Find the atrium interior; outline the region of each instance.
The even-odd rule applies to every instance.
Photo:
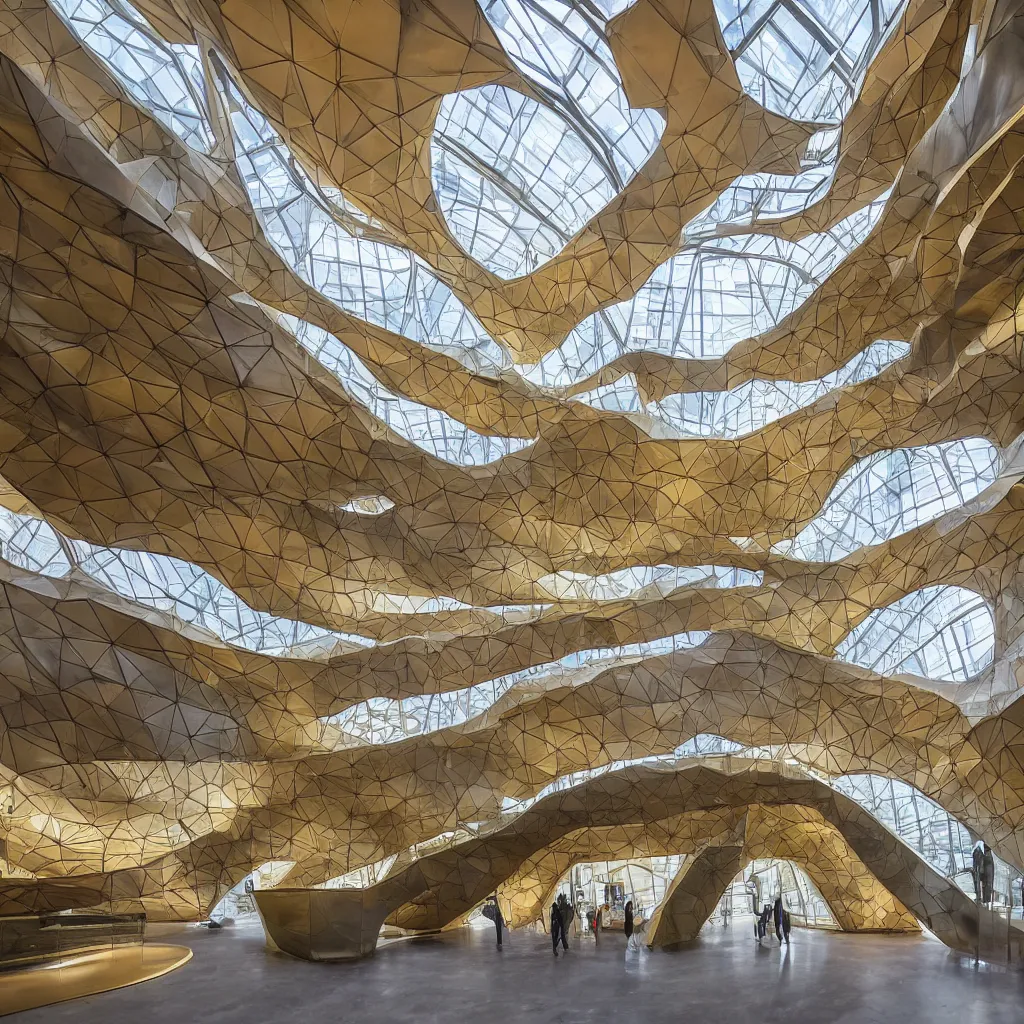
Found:
[[[474,1011],[522,1021],[713,1018],[728,989],[731,1012],[798,1021],[1019,1021],[1024,963],[1024,0],[0,0],[0,1011],[21,1023],[328,1018],[459,1021]]]

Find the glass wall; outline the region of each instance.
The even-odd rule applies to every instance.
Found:
[[[748,920],[760,913],[765,904],[773,905],[776,898],[781,896],[794,926],[834,929],[838,928],[835,919],[814,883],[802,868],[790,861],[771,858],[752,861],[729,887],[708,922],[708,926],[728,925],[735,916]]]
[[[255,905],[250,893],[255,890],[273,888],[283,882],[285,878],[294,866],[294,861],[282,860],[266,862],[247,875],[229,890],[214,907],[210,914],[210,919],[219,922],[255,920],[258,916]]]
[[[975,840],[967,828],[938,804],[910,785],[900,780],[869,774],[840,776],[830,781],[834,788],[857,802],[910,846],[940,873],[954,880],[961,889],[973,897],[975,893],[971,865]],[[994,901],[996,907],[1015,906],[1015,916],[1020,916],[1020,874],[1013,866],[995,856]]]

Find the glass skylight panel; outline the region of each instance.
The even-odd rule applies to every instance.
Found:
[[[771,111],[800,120],[837,124],[849,112],[871,61],[903,8],[902,0],[751,0],[715,0],[715,7],[727,46],[732,52],[740,80],[746,92]]]
[[[265,117],[247,102],[226,73],[219,76],[235,140],[236,163],[266,237],[285,262],[306,282],[351,314],[460,361],[470,369],[491,373],[510,362],[507,356],[453,292],[422,261],[407,250],[356,234],[347,225],[359,230],[359,213],[334,190],[321,190],[307,176]],[[364,216],[365,228],[374,226]]]
[[[836,657],[884,675],[911,674],[935,680],[957,682],[966,682],[992,663],[994,650],[994,620],[992,610],[985,599],[973,591],[951,586],[933,586],[916,591],[884,608],[875,610],[836,647]]]
[[[503,813],[518,814],[552,793],[565,791],[605,774],[636,766],[647,765],[670,764],[685,757],[722,755],[735,753],[746,757],[750,751],[759,751],[760,748],[745,748],[726,739],[708,734],[699,734],[691,740],[683,744],[670,753],[615,761],[592,768],[560,776],[538,792],[535,796],[519,800],[504,797],[500,808]]]
[[[199,47],[191,44],[166,43],[151,27],[143,16],[126,0],[50,0],[52,6],[86,48],[97,56],[133,99],[189,146],[204,153],[211,150],[216,140],[206,116],[206,89]]]
[[[602,164],[615,192],[621,191],[647,160],[659,142],[666,123],[657,111],[630,108],[605,33],[606,19],[630,5],[625,0],[589,3],[578,0],[482,0],[481,7],[502,45],[519,70],[534,83],[547,103],[561,114],[586,141],[593,158]]]
[[[341,510],[367,516],[379,516],[394,508],[394,502],[382,495],[373,495],[354,499],[341,506]]]
[[[588,667],[598,671],[626,658],[652,657],[698,646],[710,637],[710,631],[691,631],[652,641],[575,652],[558,660],[511,673],[464,689],[439,694],[417,695],[403,699],[371,698],[327,719],[354,740],[368,744],[386,744],[461,724],[485,712],[514,687],[524,683],[538,684],[544,677],[560,674],[566,670]]]
[[[674,753],[675,758],[718,756],[729,754],[740,754],[746,749],[739,743],[716,734],[702,733],[695,736],[678,747]]]
[[[895,341],[876,341],[839,369],[816,380],[801,382],[754,379],[728,391],[687,393],[668,396],[656,402],[642,402],[633,373],[624,375],[613,383],[576,396],[576,400],[601,409],[649,416],[673,436],[737,438],[761,429],[769,423],[808,406],[832,391],[870,379],[909,353],[910,345]]]
[[[683,358],[711,358],[723,356],[735,343],[772,329],[807,298],[868,235],[884,208],[888,193],[825,232],[809,235],[798,243],[758,234],[720,238],[687,248],[658,268],[634,297],[597,312],[570,333],[563,344],[525,372],[528,379],[544,386],[566,386],[585,379],[621,355],[635,351],[650,351]]]
[[[722,227],[750,227],[779,220],[802,212],[826,196],[832,185],[839,157],[840,129],[824,129],[809,140],[802,162],[803,169],[794,176],[761,172],[739,176],[721,193],[713,205],[685,226],[683,236],[686,243],[695,243],[714,234]]]
[[[374,885],[385,877],[397,860],[398,854],[393,854],[373,863],[334,877],[315,887],[325,889],[363,889]]]
[[[999,468],[998,450],[986,439],[971,438],[944,443],[878,452],[859,461],[839,479],[826,500],[820,513],[793,539],[775,544],[774,551],[808,561],[830,561],[846,556],[861,547],[881,543],[928,522],[968,502],[995,481]]]
[[[617,191],[576,131],[559,115],[530,98],[505,87],[488,86],[444,97],[430,147],[434,190],[450,230],[462,247],[488,269],[506,279],[529,273],[562,250],[567,241],[613,198]]]
[[[664,128],[664,118],[654,110],[631,110],[604,34],[605,12],[600,5],[559,0],[484,0],[483,9],[511,60],[539,91],[542,102],[503,86],[486,86],[444,97],[430,148],[435,195],[454,237],[478,262],[505,279],[527,274],[549,259],[628,183],[654,151]]]
[[[453,464],[467,467],[484,465],[521,450],[534,443],[534,439],[497,437],[479,434],[444,412],[420,404],[388,391],[353,353],[332,334],[307,322],[284,314],[280,319],[305,349],[338,378],[350,396],[405,439],[438,458]]]
[[[221,582],[193,564],[168,556],[99,546],[63,537],[45,521],[0,508],[0,556],[13,564],[52,578],[69,578],[76,570],[111,592],[148,607],[173,614],[181,620],[208,630],[226,643],[267,654],[299,655],[302,648],[328,649],[338,642],[373,647],[374,642],[361,636],[337,632],[253,610]]]

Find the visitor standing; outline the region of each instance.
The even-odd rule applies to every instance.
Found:
[[[498,903],[496,893],[488,897],[488,901],[482,909],[483,915],[494,922],[496,933],[496,945],[498,949],[502,948],[504,920]]]
[[[567,940],[568,931],[570,926],[574,920],[574,912],[572,906],[569,902],[567,897],[564,892],[559,894],[556,901],[561,917],[561,938],[564,949],[568,950],[569,946]]]
[[[561,938],[566,949],[569,948],[565,942],[561,912],[557,904],[553,902],[550,909],[550,928],[552,940],[552,947],[553,953],[557,958],[559,938]]]

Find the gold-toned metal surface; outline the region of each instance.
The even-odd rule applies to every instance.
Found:
[[[813,779],[783,774],[752,763],[734,762],[714,768],[707,764],[678,768],[626,767],[540,801],[509,825],[421,857],[406,867],[396,866],[387,877],[369,888],[348,890],[274,889],[256,897],[270,944],[305,959],[353,958],[372,951],[383,922],[412,931],[435,931],[457,920],[555,843],[574,840],[580,829],[598,829],[611,854],[625,840],[627,848],[644,831],[673,851],[698,850],[699,867],[688,883],[667,901],[662,921],[654,925],[652,942],[673,945],[695,935],[736,873],[749,859],[776,855],[806,864],[823,884],[822,892],[847,930],[916,930],[915,917],[952,948],[970,951],[978,934],[980,915],[989,915],[854,802]],[[734,852],[707,854],[718,847]],[[737,813],[722,817],[725,807]]]
[[[0,1016],[117,989],[154,979],[181,967],[192,958],[192,950],[187,947],[154,943],[145,943],[74,955],[63,960],[36,967],[0,973]]]
[[[326,961],[356,958],[374,952],[382,922],[388,911],[375,897],[361,890],[343,889],[301,889],[280,887],[273,889],[256,891],[252,895],[270,947],[306,960]]]
[[[0,512],[47,535],[28,557],[7,533],[0,556],[0,914],[91,906],[180,921],[206,917],[228,890],[268,860],[295,861],[286,884],[305,890],[472,823],[490,844],[509,825],[502,811],[570,775],[662,753],[708,732],[830,775],[870,771],[916,787],[1024,870],[1024,551],[1022,285],[1024,3],[908,0],[879,38],[835,123],[835,156],[813,201],[775,215],[697,222],[742,182],[799,179],[822,128],[754,100],[710,0],[635,0],[593,30],[632,114],[654,112],[665,126],[639,165],[537,264],[505,277],[468,249],[445,213],[433,174],[448,101],[495,88],[553,112],[553,93],[524,70],[488,4],[473,1],[139,0],[131,11],[110,3],[184,75],[179,110],[106,62],[66,0],[5,0],[0,14]],[[777,830],[854,927],[919,917],[962,948],[970,912],[865,824],[857,838],[809,780],[772,780],[786,799],[729,776],[728,820],[678,794],[636,817],[637,790],[621,791],[615,821],[590,804],[482,863],[449,901],[420,902],[425,870],[454,874],[443,853],[403,865],[378,896],[261,895],[268,930],[304,954],[366,953],[381,908],[413,927],[440,927],[502,883],[515,915],[531,916],[551,870],[584,847],[658,845],[658,823],[682,814],[676,853],[780,814],[793,826]],[[666,284],[656,273],[710,239],[727,252],[737,236],[800,243],[854,215],[871,222],[817,277],[804,267],[799,302],[774,295],[748,336],[691,355],[657,343],[680,327],[673,311],[590,360],[585,339]],[[826,514],[848,474],[883,453],[959,443],[991,444],[996,468],[968,495],[922,496],[919,519],[803,558],[795,541]],[[965,587],[992,615],[992,657],[951,679],[919,660],[873,672],[837,655],[877,613],[930,587]],[[747,431],[687,433],[650,412],[662,399],[815,381],[818,397]],[[212,608],[242,623],[278,616],[315,632],[316,644],[247,649],[211,632]],[[434,697],[470,709],[445,718],[419,706],[384,740],[345,713],[386,717],[382,702]],[[199,583],[180,601],[132,568],[137,552],[178,559]],[[693,568],[700,581],[604,593],[596,578],[646,567]],[[830,388],[822,382],[878,342],[909,347],[876,375]],[[338,253],[373,248],[391,273],[380,293]],[[720,872],[709,869],[674,934],[691,932]],[[593,394],[626,381],[642,411],[600,407]],[[550,383],[537,366],[561,352],[567,372]],[[482,710],[464,689],[491,684],[495,698]],[[971,646],[953,624],[936,647]],[[581,792],[625,783],[617,771]]]

